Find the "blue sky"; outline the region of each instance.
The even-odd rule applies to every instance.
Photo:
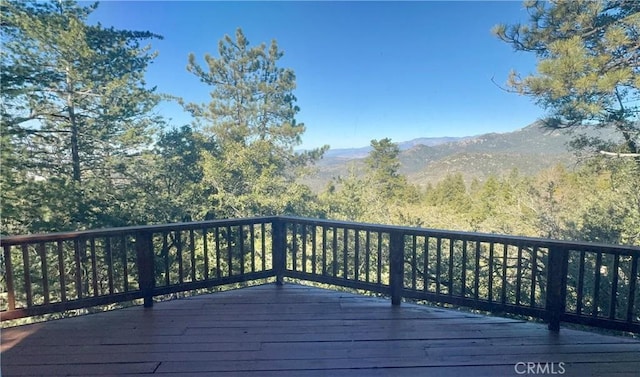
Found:
[[[275,39],[285,55],[280,61],[281,66],[293,69],[297,78],[296,94],[301,111],[296,119],[307,127],[301,148],[312,148],[327,144],[334,148],[367,146],[371,139],[389,137],[398,142],[420,137],[463,136],[492,132],[506,132],[527,126],[545,113],[528,98],[504,92],[492,82],[504,83],[511,68],[526,74],[535,71],[535,57],[530,54],[518,53],[492,35],[490,30],[497,23],[527,22],[527,14],[520,1],[418,2],[239,2],[107,1],[101,3],[89,20],[108,26],[137,30],[147,30],[164,36],[151,44],[160,54],[148,71],[147,80],[150,85],[157,85],[159,91],[183,97],[187,102],[208,102],[210,89],[186,70],[188,53],[193,52],[202,64],[205,52],[217,57],[217,43],[226,34],[233,35],[239,26],[253,46]],[[191,121],[178,105],[166,103],[157,110],[172,120],[171,125],[179,126]]]

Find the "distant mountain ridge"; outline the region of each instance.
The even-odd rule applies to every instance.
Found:
[[[557,164],[570,165],[577,161],[567,145],[572,137],[563,131],[553,130],[544,127],[539,121],[513,132],[499,133],[489,133],[475,136],[461,137],[420,138],[398,143],[401,151],[399,158],[401,162],[400,172],[406,175],[410,182],[422,186],[436,183],[449,174],[461,173],[468,183],[475,178],[483,180],[490,175],[504,175],[515,169],[523,174],[532,175]],[[316,166],[318,172],[302,181],[317,191],[322,190],[331,179],[341,176],[347,176],[351,168],[358,174],[364,174],[364,159],[372,148],[369,147],[329,150]]]
[[[472,138],[468,136],[466,137],[426,137],[418,138],[407,141],[397,143],[401,151],[410,149],[419,145],[430,146],[434,146]],[[371,150],[371,146],[367,146],[365,147],[329,149],[324,156],[326,158],[338,158],[349,159],[362,158],[366,157]]]

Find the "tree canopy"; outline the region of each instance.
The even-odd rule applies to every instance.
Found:
[[[195,75],[205,84],[211,86],[211,102],[207,104],[185,104],[185,108],[203,125],[203,132],[213,136],[219,148],[214,151],[205,151],[203,158],[204,183],[212,189],[208,199],[215,217],[230,217],[299,212],[305,213],[309,208],[307,197],[312,194],[308,188],[296,182],[296,178],[302,174],[306,166],[319,158],[327,147],[305,152],[295,152],[293,148],[299,145],[306,126],[294,118],[299,111],[293,91],[296,86],[294,72],[290,69],[278,67],[278,61],[284,55],[274,39],[268,47],[264,44],[252,47],[240,28],[236,30],[235,39],[227,35],[218,44],[218,57],[206,54],[204,58],[207,66],[203,68],[192,53],[189,57],[187,70]]]
[[[115,218],[124,219],[116,201],[131,200],[127,193],[130,181],[127,177],[135,170],[135,161],[151,140],[151,131],[160,121],[151,114],[159,99],[153,89],[146,86],[144,75],[148,66],[156,56],[144,42],[159,37],[151,32],[122,30],[87,24],[87,18],[98,5],[81,6],[72,0],[52,2],[3,1],[1,16],[3,46],[0,57],[2,90],[1,119],[3,152],[2,177],[2,202],[11,202],[3,216],[3,230],[69,229],[114,224]]]
[[[640,2],[633,0],[597,0],[545,1],[531,0],[524,3],[531,19],[528,24],[498,25],[493,30],[500,39],[512,45],[515,50],[535,53],[538,59],[537,73],[524,77],[513,71],[507,84],[519,93],[531,96],[549,110],[548,125],[552,127],[577,129],[608,126],[617,130],[622,142],[604,140],[600,137],[586,136],[579,139],[576,146],[594,146],[604,152],[626,153],[636,157],[640,165],[640,77]]]

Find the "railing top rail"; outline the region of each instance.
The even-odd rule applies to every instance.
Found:
[[[272,215],[271,217],[256,217],[237,219],[223,219],[194,222],[171,223],[167,224],[151,225],[134,226],[78,231],[30,234],[28,235],[4,236],[0,237],[0,243],[2,246],[17,245],[29,243],[59,241],[76,239],[86,237],[91,237],[112,236],[124,234],[130,234],[138,232],[159,232],[171,230],[178,230],[199,229],[217,226],[229,226],[268,223],[278,218]]]
[[[389,225],[318,219],[290,216],[280,216],[279,219],[311,225],[317,225],[373,231],[380,232],[400,231],[407,235],[438,237],[460,240],[499,243],[547,248],[555,248],[569,250],[575,249],[588,251],[592,250],[597,251],[621,254],[635,254],[640,255],[640,247],[627,245],[617,245],[587,242],[569,241],[550,239],[496,234],[445,230],[428,228],[423,228]]]
[[[549,239],[485,233],[456,231],[427,228],[423,228],[332,220],[291,216],[267,216],[244,218],[215,220],[192,222],[136,226],[79,231],[9,236],[0,237],[0,245],[6,246],[40,242],[45,242],[69,240],[90,237],[110,236],[140,232],[159,232],[171,230],[178,230],[197,229],[209,227],[242,225],[268,223],[277,220],[289,221],[311,225],[356,229],[366,231],[383,232],[400,231],[407,235],[438,237],[460,240],[518,245],[546,248],[555,248],[569,250],[573,249],[631,255],[640,255],[640,247],[635,246],[603,244],[599,243],[568,241]]]

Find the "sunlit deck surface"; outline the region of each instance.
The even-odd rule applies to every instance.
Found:
[[[141,306],[2,330],[2,376],[27,375],[129,375],[160,374],[178,376],[493,376],[515,375],[525,370],[523,363],[532,362],[548,363],[548,372],[568,376],[638,375],[640,368],[640,342],[631,338],[608,336],[562,328],[559,334],[550,331],[542,324],[406,303],[393,308],[389,300],[292,284],[281,286],[268,284],[158,303],[150,310]]]

